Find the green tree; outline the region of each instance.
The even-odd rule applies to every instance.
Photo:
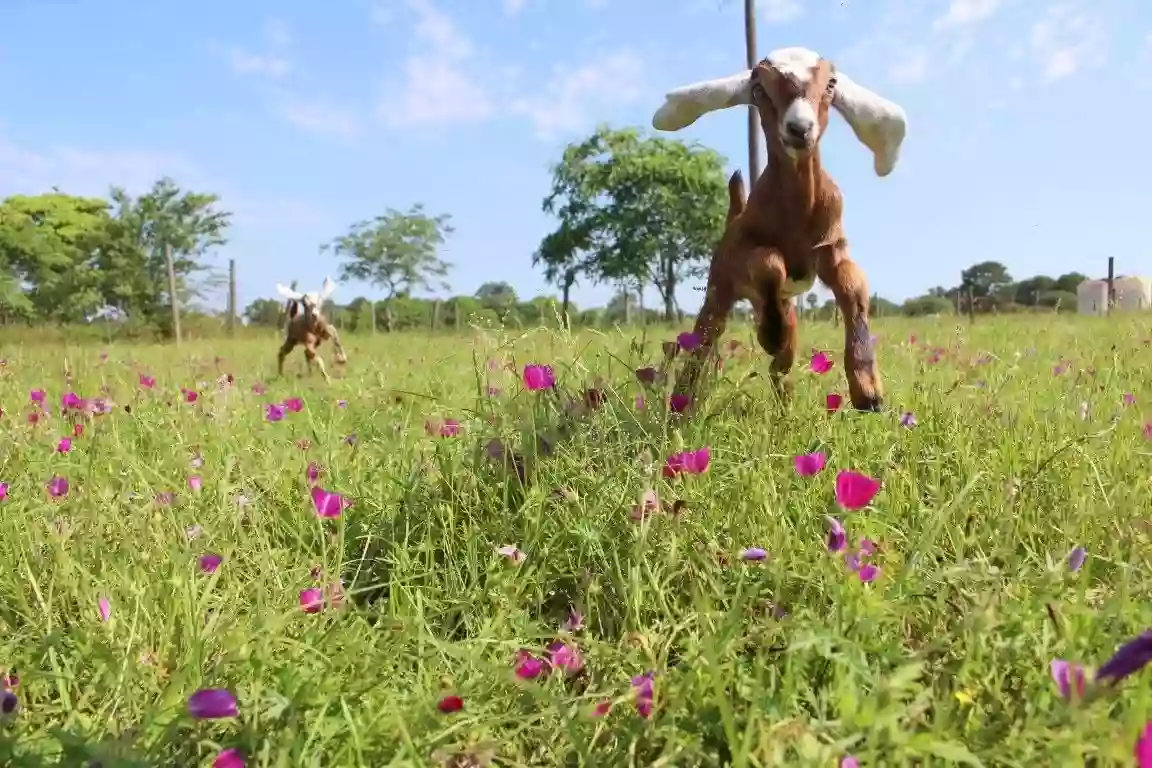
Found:
[[[1076,272],[1072,272],[1060,276],[1056,279],[1056,283],[1053,289],[1061,292],[1075,294],[1080,284],[1089,278],[1084,274]]]
[[[35,196],[13,196],[0,203],[0,313],[7,317],[29,319],[36,317],[59,322],[77,322],[96,312],[105,302],[101,289],[103,279],[100,269],[118,249],[106,200],[85,198],[54,192]]]
[[[284,302],[273,299],[263,298],[255,300],[248,305],[243,314],[252,325],[272,327],[277,327],[281,321],[284,309]]]
[[[666,320],[676,318],[676,288],[687,278],[701,274],[723,231],[727,202],[723,156],[700,145],[661,138],[650,138],[633,129],[617,130],[602,126],[584,142],[569,145],[553,170],[552,189],[543,206],[560,220],[559,227],[542,245],[535,263],[569,265],[581,263],[577,255],[586,251],[590,256],[582,270],[596,280],[654,285],[663,301]],[[554,267],[552,275],[567,277],[562,267]]]
[[[515,307],[518,302],[518,297],[513,287],[507,282],[499,281],[497,282],[486,282],[477,289],[475,296],[485,308],[490,309],[496,313],[502,324],[508,315]]]
[[[166,323],[173,298],[169,296],[164,246],[170,247],[177,284],[177,300],[187,305],[220,288],[225,278],[202,261],[209,251],[225,244],[232,214],[219,207],[220,198],[214,194],[185,191],[169,177],[158,179],[147,193],[134,198],[116,186],[109,192],[115,213],[115,235],[120,246],[111,252],[101,270],[103,276],[102,293],[110,304],[132,315],[140,315],[153,322]]]
[[[578,281],[579,275],[589,270],[592,258],[589,252],[590,239],[587,233],[581,230],[582,224],[575,224],[561,213],[561,223],[558,229],[546,236],[532,258],[532,266],[543,266],[545,281],[556,286],[561,290],[561,305],[560,312],[561,320],[565,328],[569,327],[571,307],[570,293],[572,288]],[[546,212],[554,212],[546,201],[545,208]]]
[[[975,299],[991,299],[1001,292],[1005,288],[1011,286],[1013,282],[1012,278],[1007,269],[1002,263],[994,261],[985,261],[974,265],[962,271],[960,288],[964,293],[970,290]]]
[[[445,279],[452,265],[438,257],[438,249],[453,231],[448,214],[432,216],[425,213],[422,204],[415,204],[406,213],[390,208],[381,216],[352,225],[348,232],[321,249],[331,249],[343,262],[340,267],[340,279],[353,279],[365,281],[388,291],[384,301],[386,330],[392,330],[394,317],[391,302],[398,295],[416,290],[447,290],[449,286]]]

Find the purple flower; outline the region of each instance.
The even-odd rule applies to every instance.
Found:
[[[743,550],[741,554],[741,559],[748,561],[753,561],[757,562],[765,560],[769,553],[764,549],[756,547]]]
[[[1086,549],[1082,546],[1076,546],[1069,554],[1067,558],[1067,565],[1070,572],[1077,572],[1082,567],[1086,559],[1087,554]]]
[[[1096,674],[1096,680],[1106,681],[1113,685],[1117,684],[1125,678],[1139,671],[1152,660],[1152,629],[1145,632],[1121,646],[1112,657],[1099,668]]]
[[[197,691],[190,696],[187,703],[189,713],[196,719],[213,719],[237,717],[239,713],[236,699],[232,693],[226,689],[203,689]]]
[[[827,536],[827,548],[828,552],[835,554],[843,551],[846,547],[846,533],[840,521],[834,517],[826,516],[829,528]]]
[[[1066,699],[1083,697],[1087,681],[1085,670],[1081,665],[1061,659],[1053,659],[1050,663],[1050,673],[1057,686],[1062,697]]]

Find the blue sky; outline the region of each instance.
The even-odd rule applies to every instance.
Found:
[[[117,0],[64,3],[6,0],[0,10],[0,195],[46,191],[53,184],[76,194],[101,194],[113,182],[139,192],[164,173],[197,190],[218,192],[236,216],[232,239],[216,260],[238,259],[241,303],[272,294],[276,280],[315,286],[338,265],[316,249],[356,220],[416,202],[452,215],[457,230],[442,254],[453,263],[452,292],[470,293],[487,280],[507,280],[525,297],[549,291],[529,265],[531,254],[552,223],[539,210],[549,182],[548,168],[567,142],[582,138],[598,122],[647,126],[665,91],[688,82],[729,74],[743,66],[742,3],[736,0],[360,0],[328,4],[297,0],[150,4]],[[836,115],[823,145],[825,164],[845,192],[847,236],[875,291],[897,300],[958,281],[959,270],[980,259],[1000,259],[1016,277],[1076,270],[1100,275],[1110,254],[1123,274],[1152,274],[1152,252],[1138,222],[1148,215],[1152,161],[1146,139],[1152,113],[1152,4],[1132,0],[758,0],[760,53],[794,44],[814,48],[859,82],[903,105],[910,119],[900,166],[886,179],[873,176],[870,157]],[[746,164],[744,111],[708,115],[681,135],[721,150],[733,168]],[[603,304],[612,288],[581,286],[573,296],[580,305]],[[351,283],[340,287],[337,300],[379,293]],[[694,311],[701,295],[685,285],[680,303]]]

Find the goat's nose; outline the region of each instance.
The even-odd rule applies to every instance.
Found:
[[[792,120],[794,121],[788,121],[785,125],[785,130],[790,137],[801,140],[806,140],[812,132],[814,125],[811,121]]]

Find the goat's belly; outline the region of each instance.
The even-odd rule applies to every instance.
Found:
[[[815,275],[810,277],[799,279],[787,278],[781,288],[781,295],[785,298],[791,299],[810,291],[815,283]]]

